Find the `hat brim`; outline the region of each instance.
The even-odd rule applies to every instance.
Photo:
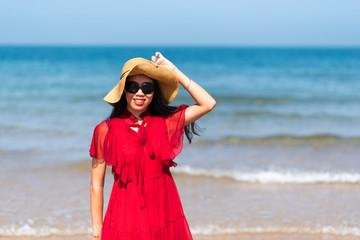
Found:
[[[153,79],[157,81],[160,89],[163,100],[168,104],[173,101],[177,94],[179,89],[179,82],[176,76],[171,70],[166,67],[162,66],[155,66],[148,60],[141,58],[135,58],[126,62],[124,65],[119,83],[104,97],[104,100],[111,105],[119,101],[124,90],[124,88],[127,77],[141,74]]]

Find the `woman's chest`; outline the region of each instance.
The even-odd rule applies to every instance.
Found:
[[[125,162],[128,167],[133,171],[130,172],[136,172],[139,166],[144,166],[145,170],[145,178],[150,178],[153,176],[157,176],[161,174],[163,169],[161,158],[163,137],[163,128],[157,124],[149,124],[147,125],[142,125],[137,129],[130,126],[126,126],[122,129],[121,134],[119,138],[120,146],[122,154],[122,159],[118,159],[122,162]]]

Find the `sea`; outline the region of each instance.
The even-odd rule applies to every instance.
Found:
[[[33,237],[46,239],[52,237],[65,238],[90,237],[92,230],[89,201],[91,159],[88,153],[94,127],[109,116],[112,107],[101,99],[118,83],[123,64],[130,58],[138,57],[149,58],[158,50],[188,76],[209,92],[218,103],[213,111],[197,121],[201,131],[189,145],[185,138],[183,151],[175,160],[178,164],[172,171],[194,239],[241,239],[244,235],[256,240],[256,236],[279,236],[273,239],[294,239],[305,236],[309,239],[360,239],[360,48],[282,47],[233,47],[117,46],[0,46],[0,237],[9,239]],[[196,104],[190,95],[181,87],[172,105]],[[109,197],[113,178],[109,170],[105,179],[105,210]]]

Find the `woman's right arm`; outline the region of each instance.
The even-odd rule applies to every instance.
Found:
[[[185,112],[185,125],[189,125],[209,112],[215,107],[216,103],[215,99],[199,85],[189,78],[183,73],[172,63],[167,59],[159,52],[156,52],[155,56],[152,56],[152,63],[156,66],[162,65],[169,68],[176,76],[180,83],[184,88],[184,89],[188,91],[193,98],[195,100],[196,104],[188,107]]]
[[[103,215],[103,195],[104,181],[106,169],[106,165],[104,161],[98,160],[93,157],[92,164],[91,178],[90,195],[90,199],[91,213],[93,228],[93,239],[100,240],[101,238],[101,234]]]

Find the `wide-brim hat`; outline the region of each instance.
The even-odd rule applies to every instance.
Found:
[[[111,105],[119,101],[122,95],[127,77],[141,74],[153,79],[157,81],[160,89],[163,100],[168,104],[174,99],[178,92],[179,88],[179,82],[176,76],[171,70],[166,67],[162,66],[157,66],[153,65],[150,61],[142,58],[134,58],[129,60],[124,64],[119,82],[103,99]]]

